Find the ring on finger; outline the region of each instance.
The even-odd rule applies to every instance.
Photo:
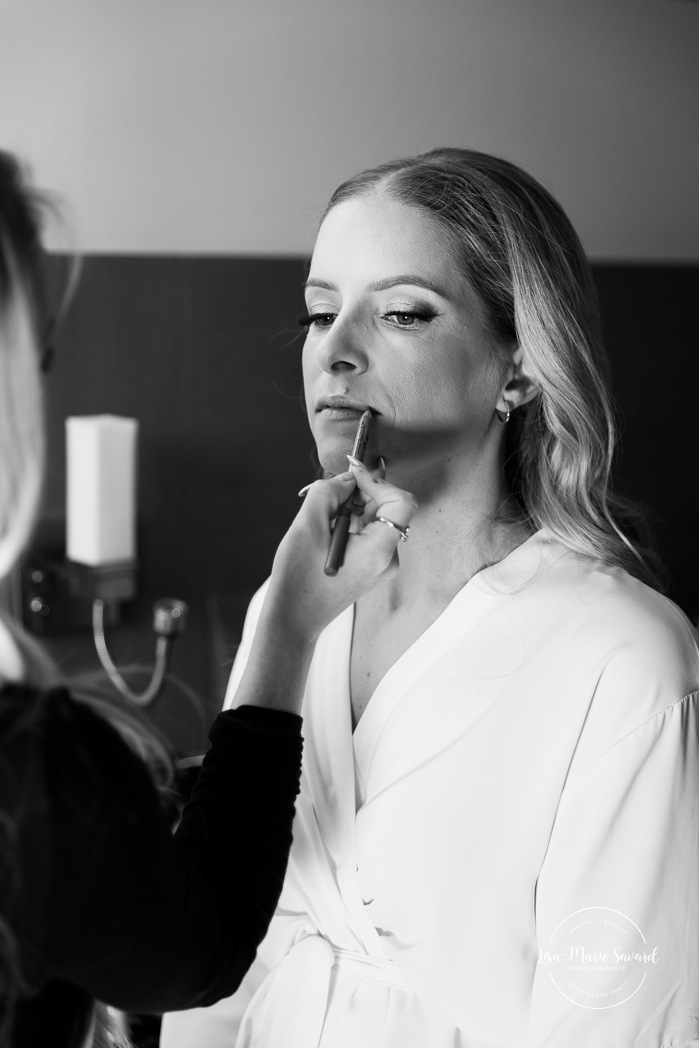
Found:
[[[402,542],[407,542],[409,537],[410,528],[408,525],[404,528],[386,518],[378,515],[375,520],[392,528],[399,532],[399,540]]]

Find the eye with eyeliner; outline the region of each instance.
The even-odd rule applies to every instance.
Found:
[[[381,314],[381,318],[388,321],[392,326],[409,330],[413,330],[433,320],[438,315],[434,310],[422,308],[416,309],[391,309]],[[336,318],[338,313],[320,311],[316,313],[306,313],[299,317],[298,322],[301,327],[309,329],[313,326],[324,328],[330,327]],[[395,321],[388,319],[395,317]]]
[[[308,329],[315,325],[322,327],[330,327],[337,314],[328,312],[309,313],[302,314],[298,319],[299,326]]]
[[[393,326],[399,327],[408,330],[412,330],[432,321],[437,315],[433,309],[415,308],[413,309],[393,309],[382,314],[383,319],[394,318],[396,322]],[[409,322],[404,323],[405,319]]]

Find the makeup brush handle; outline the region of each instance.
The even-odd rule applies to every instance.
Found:
[[[337,514],[332,534],[324,571],[327,576],[335,576],[343,562],[351,520],[354,493],[343,504]]]

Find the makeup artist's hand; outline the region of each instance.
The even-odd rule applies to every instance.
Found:
[[[417,508],[415,497],[385,480],[380,471],[372,472],[359,463],[351,465],[351,472],[316,482],[309,487],[302,507],[277,551],[266,601],[267,611],[281,618],[302,637],[313,643],[328,623],[364,594],[398,570],[397,548],[402,532],[409,524]],[[363,513],[357,518],[360,530],[349,535],[343,564],[336,576],[328,577],[324,571],[333,520],[340,506],[353,492],[364,505]],[[375,520],[379,515],[399,526],[395,528]]]
[[[364,594],[398,570],[397,548],[401,532],[376,520],[379,515],[403,529],[409,524],[417,507],[413,495],[388,483],[379,472],[373,474],[359,463],[348,473],[310,485],[301,509],[279,546],[245,670],[236,693],[236,705],[249,704],[301,714],[305,685],[316,641],[325,626]],[[357,519],[361,531],[349,535],[343,564],[335,576],[327,576],[324,571],[333,520],[340,506],[353,493],[364,502],[363,511]]]

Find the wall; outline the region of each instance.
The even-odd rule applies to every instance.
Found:
[[[119,665],[150,664],[154,647],[150,626],[152,602],[167,595],[186,600],[190,608],[189,625],[174,647],[173,674],[199,697],[193,705],[178,684],[168,689],[154,710],[155,719],[185,753],[204,749],[206,723],[219,707],[249,598],[268,574],[275,550],[298,506],[297,491],[314,476],[312,446],[301,395],[299,317],[302,305],[303,260],[91,255],[85,258],[77,294],[57,336],[54,363],[46,381],[49,464],[41,522],[25,574],[47,550],[58,562],[62,556],[65,526],[65,419],[67,415],[110,412],[139,418],[138,547],[138,598],[124,607],[123,625],[108,632]],[[52,592],[47,604],[58,612],[47,621],[30,616],[27,622],[49,630],[44,638],[67,671],[98,668],[89,629],[65,629],[66,610]],[[55,286],[65,280],[65,259],[53,257],[51,272]],[[199,702],[204,704],[204,717],[195,714]]]
[[[697,103],[699,98],[699,3],[692,0],[374,0],[7,0],[0,0],[0,142],[27,155],[41,183],[60,192],[72,208],[73,238],[85,252],[295,254],[308,250],[317,215],[334,186],[350,173],[380,160],[445,144],[461,144],[503,154],[533,171],[562,199],[592,256],[601,259],[691,260],[699,256]]]
[[[190,625],[176,647],[173,672],[205,701],[201,717],[179,688],[170,688],[155,711],[156,719],[183,751],[197,751],[204,746],[206,723],[219,704],[249,598],[269,572],[274,552],[298,505],[297,491],[315,475],[312,448],[301,396],[300,343],[296,319],[302,310],[303,259],[201,258],[105,255],[87,257],[78,293],[59,334],[54,367],[47,380],[49,438],[51,457],[39,546],[49,531],[62,543],[65,472],[63,429],[66,415],[106,411],[140,418],[139,549],[139,599],[126,609],[125,625],[110,635],[120,663],[151,661],[150,606],[160,596],[178,596],[190,603]],[[685,391],[699,385],[699,354],[686,351],[696,339],[696,303],[699,299],[699,267],[596,265],[616,396],[623,414],[623,456],[617,475],[622,492],[645,503],[657,527],[660,549],[670,568],[670,594],[699,619],[699,558],[695,555],[699,492],[683,464],[694,441],[695,421]],[[48,638],[67,670],[96,661],[88,632]]]

